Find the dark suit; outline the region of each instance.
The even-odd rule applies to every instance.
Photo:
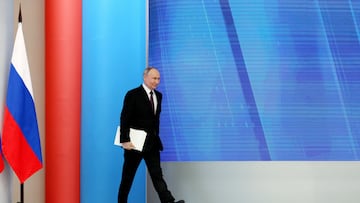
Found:
[[[127,199],[136,171],[142,159],[144,159],[151,178],[155,189],[159,196],[161,202],[171,202],[175,200],[168,189],[163,177],[162,170],[160,164],[160,152],[163,148],[159,134],[159,125],[161,108],[162,94],[154,89],[157,101],[156,113],[154,115],[148,95],[142,85],[127,92],[124,99],[123,108],[121,113],[120,124],[121,128],[120,141],[121,143],[130,141],[129,134],[130,128],[139,129],[144,130],[148,134],[144,146],[143,152],[139,152],[134,150],[125,150],[124,155],[124,161],[122,178],[119,190],[118,203],[127,203]]]

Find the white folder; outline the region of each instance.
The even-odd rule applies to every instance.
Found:
[[[135,147],[135,150],[142,151],[143,149],[143,148],[147,134],[145,131],[136,129],[130,128],[130,134],[129,132],[130,140]],[[122,146],[122,144],[120,142],[120,126],[118,126],[117,129],[114,142],[114,145],[118,146]]]

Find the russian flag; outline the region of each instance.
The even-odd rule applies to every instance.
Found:
[[[22,23],[18,23],[18,27],[10,66],[8,86],[6,99],[6,103],[4,111],[4,118],[2,138],[2,151],[5,158],[19,179],[21,183],[24,183],[29,177],[42,168],[42,157],[40,140],[37,120],[31,80],[24,39],[22,27]]]
[[[0,147],[0,174],[2,172],[4,168],[4,164],[2,156],[2,152],[1,147]],[[0,136],[0,146],[1,146],[1,134]]]

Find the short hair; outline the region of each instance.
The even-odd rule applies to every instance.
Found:
[[[144,76],[148,74],[152,69],[156,69],[157,70],[155,67],[149,66],[147,67],[146,67],[143,73]]]

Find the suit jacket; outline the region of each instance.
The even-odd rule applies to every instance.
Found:
[[[120,120],[120,141],[121,143],[130,141],[129,134],[130,128],[138,129],[143,130],[147,133],[147,137],[145,142],[143,151],[145,152],[152,149],[159,150],[163,150],[163,146],[160,139],[159,134],[160,115],[161,109],[162,94],[158,91],[154,89],[157,101],[156,113],[154,114],[152,110],[151,103],[149,99],[148,94],[141,84],[139,87],[129,90],[125,96],[122,110]]]

